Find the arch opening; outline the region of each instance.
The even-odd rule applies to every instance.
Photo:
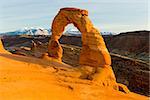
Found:
[[[72,35],[75,36],[81,36],[81,32],[79,31],[77,27],[76,27],[71,23],[67,25],[64,30],[63,34],[65,35],[72,36]]]

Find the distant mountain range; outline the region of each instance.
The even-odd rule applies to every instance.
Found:
[[[36,28],[23,28],[25,29],[21,29],[14,31],[10,32],[0,33],[0,35],[50,35],[51,34],[51,30],[50,29]]]
[[[0,33],[1,36],[8,35],[51,35],[51,29],[37,28],[22,28],[24,29],[15,30],[17,31],[8,32]],[[81,36],[81,35],[80,31],[72,29],[69,29],[62,34],[64,34],[68,36]],[[101,32],[102,35],[116,35],[116,33],[110,32]]]

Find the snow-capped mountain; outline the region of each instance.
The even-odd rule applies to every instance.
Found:
[[[81,36],[81,32],[75,29],[68,29],[65,33],[64,31],[64,35],[71,36]]]
[[[1,36],[6,35],[51,35],[51,29],[37,28],[22,28],[24,29],[20,29],[15,31],[10,32],[0,33],[0,35],[3,35]],[[69,36],[81,36],[81,32],[76,29],[71,28],[67,30],[62,34]],[[116,35],[116,33],[110,32],[101,32],[101,35]]]
[[[38,28],[22,28],[24,29],[20,29],[15,31],[2,33],[0,35],[26,35],[24,34],[29,35],[51,35],[51,30],[50,29]]]
[[[75,29],[68,29],[64,34],[68,36],[81,36],[81,32]],[[101,32],[101,35],[116,35],[118,33],[110,32]]]

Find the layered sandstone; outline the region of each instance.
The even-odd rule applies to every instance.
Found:
[[[118,89],[118,84],[116,83],[116,79],[112,69],[110,65],[111,65],[111,58],[109,53],[107,49],[103,39],[98,30],[94,27],[92,23],[88,17],[88,12],[89,11],[76,8],[61,8],[59,12],[55,17],[52,24],[52,34],[51,39],[49,43],[48,50],[48,55],[53,58],[59,60],[57,61],[61,61],[62,55],[62,50],[63,52],[61,45],[59,44],[59,40],[65,28],[68,24],[73,23],[74,26],[78,28],[78,29],[82,34],[82,49],[80,53],[80,59],[79,61],[81,69],[82,75],[81,74],[80,78],[92,79],[94,81],[96,81],[101,84],[105,86],[108,86]],[[128,89],[123,88],[126,89],[123,91],[128,92],[129,92]]]
[[[75,27],[77,27],[80,31],[82,34],[82,50],[80,56],[80,64],[83,65],[93,66],[95,67],[107,65],[111,65],[111,59],[108,51],[106,47],[103,39],[99,31],[95,28],[94,27],[92,23],[88,17],[88,12],[87,10],[83,10],[75,8],[61,8],[59,12],[54,19],[53,23],[52,24],[52,35],[49,47],[49,55],[52,57],[59,59],[61,59],[62,55],[62,53],[58,53],[57,51],[61,50],[61,46],[59,46],[58,38],[59,39],[61,37],[65,27],[66,26],[71,23],[73,23]],[[54,48],[59,48],[56,50],[54,50]],[[88,54],[88,58],[87,56]]]
[[[31,50],[34,51],[36,50],[37,46],[37,45],[32,39],[31,43],[32,41],[32,45]]]

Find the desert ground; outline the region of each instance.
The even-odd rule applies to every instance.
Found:
[[[78,67],[79,65],[79,55],[81,48],[81,37],[71,36],[63,36],[60,40],[61,44],[63,48],[63,59],[62,57],[63,63],[56,60],[50,59],[45,60],[41,58],[43,53],[47,52],[48,41],[50,37],[48,36],[6,36],[2,39],[5,49],[1,45],[0,56],[0,99],[5,100],[21,100],[19,99],[26,100],[45,100],[49,99],[54,100],[101,100],[99,99],[106,100],[147,100],[149,93],[148,85],[149,81],[149,65],[148,61],[141,60],[142,57],[136,56],[135,58],[136,53],[131,59],[130,53],[132,56],[134,52],[128,51],[128,55],[123,55],[122,52],[125,49],[122,49],[121,53],[117,52],[116,54],[113,50],[117,51],[117,48],[113,47],[108,47],[111,52],[112,62],[112,66],[115,73],[116,79],[117,77],[117,82],[124,84],[128,87],[131,92],[130,93],[126,93],[118,91],[102,86],[97,82],[86,79],[80,79],[79,77],[81,73]],[[104,36],[106,43],[108,43],[109,36]],[[142,50],[136,49],[140,52],[144,52],[145,55],[147,51]],[[119,36],[115,36],[121,40],[122,38],[120,34]],[[32,45],[34,40],[34,43],[37,45]],[[125,37],[131,37],[129,35]]]
[[[126,94],[126,93],[110,89],[106,87],[99,86],[99,84],[90,80],[80,79],[77,77],[81,74],[80,73],[77,68],[76,68],[64,63],[61,63],[51,59],[47,60],[48,61],[39,58],[23,56],[22,55],[10,54],[11,53],[1,51],[0,56],[0,66],[1,64],[0,71],[0,96],[1,100],[32,100],[45,100],[49,99],[54,100],[101,100],[99,99],[106,100],[111,100],[109,99],[118,100],[144,100],[148,99],[147,97],[137,94],[131,92]]]

